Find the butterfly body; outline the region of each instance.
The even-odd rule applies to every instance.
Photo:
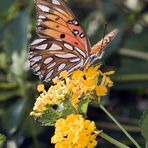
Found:
[[[117,30],[115,30],[106,36],[99,42],[91,48],[88,37],[75,16],[66,3],[62,0],[35,0],[36,7],[37,13],[37,33],[39,38],[35,40],[30,44],[29,59],[31,68],[33,69],[36,75],[39,75],[40,79],[45,81],[49,81],[56,76],[59,75],[61,71],[66,70],[71,74],[75,69],[79,69],[83,68],[87,64],[91,64],[97,59],[98,59],[110,42],[113,40],[117,33]]]

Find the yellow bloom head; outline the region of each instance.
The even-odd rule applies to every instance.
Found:
[[[100,71],[100,67],[101,65],[93,67],[94,66],[88,66],[88,64],[84,70],[75,70],[72,75],[68,77],[69,73],[65,71],[61,72],[60,77],[57,77],[53,79],[53,81],[54,85],[53,85],[46,91],[43,84],[38,85],[37,90],[41,93],[39,97],[37,99],[31,115],[38,115],[43,113],[48,110],[49,105],[50,106],[57,105],[64,103],[65,101],[69,101],[76,110],[78,110],[79,104],[81,101],[87,98],[90,101],[94,100],[104,96],[107,94],[108,87],[112,87],[113,83],[110,78],[110,75],[114,73],[113,71],[107,72],[104,73]]]
[[[85,120],[82,116],[83,115],[76,114],[72,114],[68,116],[66,117],[68,118],[64,119],[63,118],[58,120],[57,121],[55,125],[56,129],[55,128],[55,133],[51,140],[52,143],[55,144],[56,144],[55,147],[64,148],[65,145],[67,145],[70,147],[74,147],[81,148],[86,147],[91,145],[91,147],[97,146],[95,145],[97,144],[96,137],[101,133],[99,132],[95,133],[96,127],[94,122],[89,120]]]

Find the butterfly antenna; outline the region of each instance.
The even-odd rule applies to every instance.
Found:
[[[104,39],[106,32],[107,28],[107,24],[105,24],[104,32],[103,35],[103,39],[101,45],[101,50],[102,52]],[[104,60],[102,58],[102,64],[105,65],[106,64]]]
[[[101,46],[101,51],[102,51],[104,39],[106,32],[107,28],[107,24],[105,24],[104,33],[103,34],[103,38]]]

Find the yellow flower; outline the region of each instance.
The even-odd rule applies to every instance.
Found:
[[[81,87],[82,87],[83,91],[85,92],[94,90],[97,83],[95,79],[90,79],[88,80],[84,80]]]
[[[99,69],[101,65],[94,67],[85,66],[87,67],[84,69],[84,73],[86,77],[86,79],[94,79],[94,78],[99,76],[100,73]]]
[[[55,77],[53,80],[54,85],[53,85],[46,91],[43,84],[38,85],[37,90],[41,93],[39,97],[37,99],[31,115],[39,115],[43,113],[48,110],[48,106],[57,105],[62,104],[65,99],[69,99],[76,110],[77,108],[78,110],[79,103],[81,99],[86,98],[95,100],[97,94],[98,97],[106,96],[108,88],[109,87],[113,86],[113,82],[111,81],[110,77],[114,72],[115,71],[110,71],[104,73],[100,71],[100,67],[101,65],[95,67],[87,65],[85,69],[83,70],[75,70],[72,74],[72,75],[68,77],[69,73],[65,71],[61,72],[59,77]]]
[[[38,93],[39,92],[45,92],[45,89],[43,84],[41,84],[37,86]]]
[[[116,72],[114,71],[111,71],[103,73],[108,76],[114,74]]]
[[[68,76],[68,72],[67,71],[63,71],[60,73],[60,77],[66,79]]]
[[[84,74],[83,71],[79,70],[77,70],[73,72],[72,76],[72,80],[77,81],[75,82],[80,82],[83,78]]]
[[[79,102],[78,96],[74,94],[73,96],[72,94],[72,102],[74,107],[77,108],[77,106]]]
[[[105,85],[109,86],[107,87],[112,87],[113,86],[113,82],[111,81],[110,77],[106,77],[106,80]]]
[[[100,96],[105,96],[107,92],[107,90],[106,86],[102,85],[99,85],[98,87],[97,85],[95,89],[96,95],[102,97]]]
[[[88,148],[93,148],[97,145],[97,141],[94,139],[96,139],[96,135],[91,135],[90,138],[90,140],[88,144]]]
[[[47,90],[49,91],[46,91],[43,84],[38,85],[37,90],[40,92],[44,92],[42,93],[41,93],[39,97],[37,98],[33,108],[33,111],[29,114],[33,116],[38,116],[43,115],[41,114],[48,110],[48,106],[51,105],[56,105],[61,104],[64,99],[65,99],[65,95],[68,94],[68,89],[65,85],[63,81],[60,81],[57,77],[53,80],[56,85],[52,86]]]
[[[76,148],[83,148],[88,147],[92,148],[96,146],[97,145],[96,136],[100,134],[99,132],[97,133],[94,132],[96,129],[95,123],[93,121],[85,120],[82,116],[82,115],[75,114],[71,114],[65,119],[60,119],[56,121],[55,127],[56,127],[54,136],[51,139],[51,143],[52,141],[53,145],[54,143],[56,148],[65,148],[66,145],[69,148],[73,147]]]

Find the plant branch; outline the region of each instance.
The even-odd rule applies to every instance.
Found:
[[[131,136],[119,122],[109,113],[103,105],[99,104],[99,107],[109,116],[112,120],[122,131],[133,143],[136,147],[137,148],[141,148],[141,147]]]
[[[100,136],[108,141],[113,144],[121,148],[129,148],[129,147],[122,143],[113,138],[106,134],[102,132],[100,135]]]

